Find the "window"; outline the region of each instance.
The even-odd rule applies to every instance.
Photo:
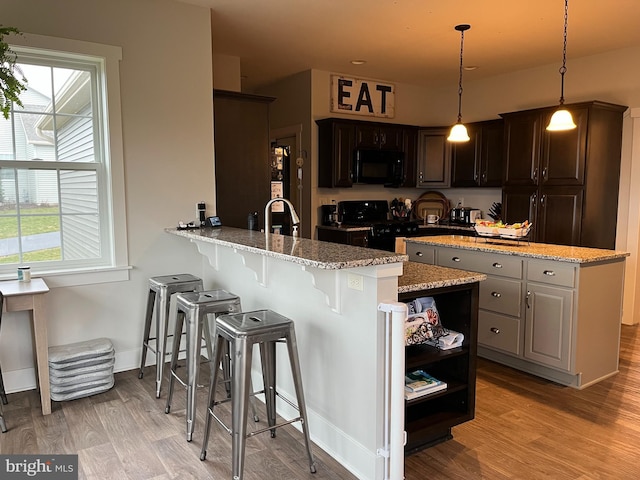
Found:
[[[116,145],[116,162],[114,162],[110,126],[120,128],[120,119],[109,118],[109,101],[114,99],[111,89],[117,89],[116,97],[119,103],[119,84],[111,81],[107,90],[109,56],[82,53],[84,43],[54,38],[66,47],[73,47],[71,51],[52,50],[47,42],[48,49],[11,45],[18,57],[17,65],[27,81],[27,89],[19,96],[23,106],[14,104],[9,119],[0,118],[0,274],[15,273],[17,265],[30,265],[34,273],[85,271],[126,265],[126,243],[118,231],[123,232],[124,212],[114,211],[114,195],[122,195],[123,188],[112,190],[114,172],[122,172],[121,143]],[[120,49],[99,45],[110,52],[117,71]],[[121,131],[114,137],[121,140]]]

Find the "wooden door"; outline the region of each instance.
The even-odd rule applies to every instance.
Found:
[[[540,189],[538,197],[537,234],[537,242],[565,245],[580,245],[583,199],[584,191],[582,187],[545,187]]]
[[[483,122],[481,136],[480,161],[479,172],[479,185],[485,187],[500,187],[502,184],[504,161],[504,123],[501,119],[495,121]]]
[[[448,132],[444,129],[427,129],[419,131],[419,138],[417,185],[419,187],[448,187],[450,184],[450,166],[451,150],[450,143],[446,139]]]
[[[468,124],[467,128],[470,139],[468,142],[457,142],[452,144],[451,149],[451,187],[473,187],[480,185],[479,171],[480,167],[479,163],[481,155],[481,140],[482,142],[481,128],[475,124]]]

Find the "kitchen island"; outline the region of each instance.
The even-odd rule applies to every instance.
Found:
[[[386,316],[378,308],[380,304],[397,303],[399,291],[408,292],[477,282],[485,276],[452,269],[440,269],[421,265],[407,268],[411,276],[402,276],[408,256],[389,252],[225,227],[215,229],[165,230],[192,242],[204,258],[201,274],[206,288],[223,288],[240,296],[244,311],[269,308],[294,320],[312,440],[329,453],[359,478],[376,480],[385,478],[388,467],[386,458],[399,452],[389,452],[385,437],[389,416],[395,414],[403,417],[404,411],[389,412],[387,382],[391,373],[400,371],[400,382],[392,389],[402,400],[404,361],[390,362],[389,347],[394,345],[404,356],[404,328],[400,328],[401,335],[391,338]],[[283,374],[278,376],[278,388],[286,398],[295,399],[285,356],[279,358],[279,366],[284,366]],[[284,418],[293,418],[295,413],[285,402],[279,402],[278,411]],[[261,378],[257,375],[253,383],[259,384]]]
[[[486,273],[489,278],[480,284],[478,346],[478,355],[574,388],[584,388],[618,372],[619,347],[625,260],[627,252],[599,249],[476,237],[445,236],[411,238],[406,240],[407,253],[413,261]]]

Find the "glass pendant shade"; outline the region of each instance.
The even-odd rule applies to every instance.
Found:
[[[577,127],[573,120],[572,116],[570,112],[564,108],[561,108],[554,113],[551,118],[549,124],[546,129],[549,131],[564,131],[574,129]]]
[[[470,140],[467,130],[464,124],[460,123],[456,123],[451,129],[450,133],[447,140],[453,142],[465,142]]]

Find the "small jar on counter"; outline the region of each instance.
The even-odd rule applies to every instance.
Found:
[[[18,281],[23,282],[30,282],[31,280],[31,271],[29,266],[18,267]]]

